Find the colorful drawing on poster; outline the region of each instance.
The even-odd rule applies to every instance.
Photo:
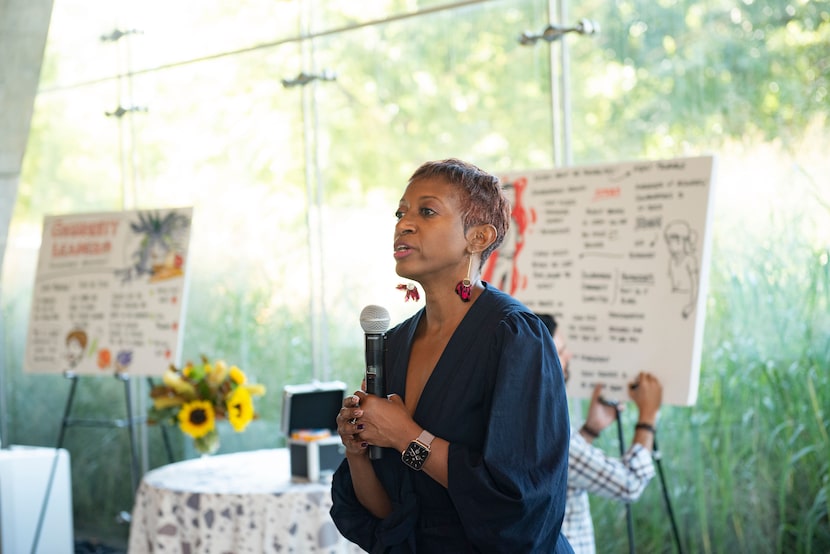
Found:
[[[99,369],[103,371],[108,369],[112,363],[112,358],[111,351],[107,348],[101,348],[97,353],[97,365]]]
[[[88,340],[86,332],[84,330],[76,328],[71,330],[66,336],[65,340],[66,348],[66,356],[69,367],[70,370],[75,368],[81,361],[85,352]]]
[[[116,356],[115,368],[118,373],[123,373],[128,372],[131,362],[132,364],[133,354],[132,350],[120,350]]]
[[[531,225],[536,222],[536,213],[534,209],[527,206],[525,197],[528,181],[524,176],[511,181],[505,182],[503,187],[511,202],[511,224],[503,241],[499,248],[493,252],[487,261],[483,273],[483,280],[512,295],[521,290],[525,289],[527,285],[527,275],[521,273],[518,263],[520,255],[526,243],[526,237]]]
[[[190,223],[190,219],[181,213],[171,212],[163,217],[158,213],[150,213],[138,212],[138,222],[130,222],[130,230],[139,237],[138,247],[132,254],[135,263],[130,267],[116,272],[124,282],[147,275],[149,276],[149,283],[176,278],[183,276],[184,256]]]
[[[105,373],[155,375],[165,371],[171,360],[175,362],[182,337],[182,317],[186,294],[189,236],[192,225],[192,208],[161,208],[152,210],[70,214],[45,216],[26,345],[26,371],[34,373],[69,372],[80,375],[93,375]]]

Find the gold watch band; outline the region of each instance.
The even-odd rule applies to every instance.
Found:
[[[431,446],[431,444],[435,437],[432,434],[425,430],[423,430],[420,434],[415,440],[427,447],[429,449]]]

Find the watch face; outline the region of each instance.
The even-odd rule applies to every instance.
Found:
[[[427,447],[417,442],[413,441],[403,453],[402,456],[402,461],[410,467],[416,470],[420,470],[424,464],[430,451]]]

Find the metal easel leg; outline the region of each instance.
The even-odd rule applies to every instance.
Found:
[[[625,503],[626,511],[627,527],[629,546],[629,553],[634,554],[635,550],[634,541],[634,535],[633,516],[630,503]],[[619,444],[620,456],[622,457],[625,452],[625,446],[621,418],[621,412],[619,405],[615,405]]]
[[[65,407],[62,423],[57,442],[56,448],[58,449],[62,448],[65,435],[65,431],[68,426],[69,418],[71,411],[78,382],[77,375],[72,372],[65,372],[64,376],[71,380],[70,390]]]
[[[124,383],[127,418],[126,422],[129,434],[131,455],[131,471],[133,491],[137,490],[139,483],[139,467],[137,441],[135,425],[136,421],[133,414],[130,385],[130,379],[129,375],[123,373],[119,373],[115,376]]]
[[[664,500],[666,504],[668,517],[669,517],[678,554],[683,554],[682,544],[680,538],[669,494],[667,488],[661,461],[661,455],[658,449],[657,441],[655,436],[653,447],[653,455],[654,461],[657,467],[659,478],[661,483]]]
[[[652,458],[657,468],[657,472],[661,483],[663,495],[666,504],[668,517],[669,517],[674,538],[678,554],[683,554],[682,546],[675,518],[667,488],[661,462],[661,454],[658,449],[657,439],[655,435],[653,446]],[[609,402],[605,402],[607,405],[615,407],[617,423],[620,455],[624,455],[625,449],[621,417],[621,411],[618,404]],[[629,548],[629,553],[634,554],[635,550],[633,531],[633,516],[630,503],[626,503],[626,508]]]
[[[70,414],[78,382],[77,375],[71,372],[65,372],[65,377],[71,380],[70,392],[67,399],[56,446],[44,495],[35,530],[30,553],[36,554],[41,536],[47,508],[52,488],[62,446],[65,435],[65,431],[68,426]]]

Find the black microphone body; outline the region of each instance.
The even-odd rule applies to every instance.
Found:
[[[360,322],[365,334],[365,352],[366,370],[365,374],[366,392],[378,396],[386,396],[385,376],[386,332],[389,326],[390,318],[387,310],[379,306],[369,305],[362,310],[360,317]],[[369,459],[376,460],[382,458],[382,448],[377,446],[369,446]]]
[[[385,379],[384,370],[386,334],[367,334],[365,335],[366,381],[366,392],[379,396],[385,396]]]

